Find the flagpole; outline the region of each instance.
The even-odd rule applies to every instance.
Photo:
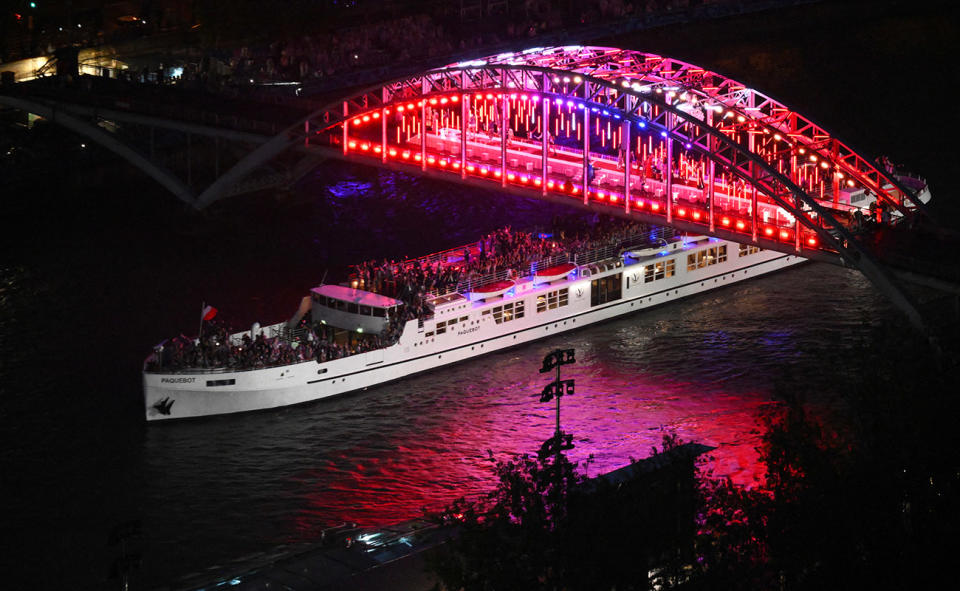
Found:
[[[205,302],[206,301],[202,302],[201,310],[200,325],[198,333],[198,343],[202,338],[202,331],[204,319],[204,311],[206,307]]]

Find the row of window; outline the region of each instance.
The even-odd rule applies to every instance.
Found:
[[[484,310],[481,314],[487,315],[492,313],[494,319],[497,324],[524,317],[524,301],[516,301],[492,308],[492,310]]]
[[[739,251],[738,256],[741,257],[757,253],[763,250],[762,248],[753,245],[739,244]]]
[[[675,274],[675,259],[671,258],[664,261],[657,262],[644,267],[644,282],[648,283],[666,278],[673,277]]]
[[[716,264],[726,262],[727,258],[727,245],[722,245],[718,247],[713,247],[688,254],[687,261],[687,270],[690,271]]]
[[[316,294],[313,294],[312,298],[314,303],[336,310],[352,314],[357,314],[366,316],[383,317],[387,315],[388,309],[363,305],[358,305],[357,303],[349,302]],[[394,313],[396,306],[389,308],[389,313]]]
[[[469,317],[467,316],[463,316],[458,319],[456,318],[452,318],[445,321],[441,321],[436,324],[435,335],[444,334],[448,328],[453,329],[455,324],[460,323],[464,323],[468,321]],[[425,336],[433,336],[435,332],[430,332]]]
[[[564,288],[559,290],[553,291],[537,296],[537,313],[541,313],[548,309],[554,309],[568,305],[568,288]]]

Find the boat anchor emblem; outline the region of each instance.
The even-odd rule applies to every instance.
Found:
[[[165,398],[157,401],[153,406],[160,414],[166,415],[170,415],[172,406],[176,400],[171,400],[169,396]]]

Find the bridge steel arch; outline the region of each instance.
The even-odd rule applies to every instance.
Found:
[[[672,58],[612,48],[574,46],[535,49],[456,64],[373,86],[310,114],[252,152],[197,199],[201,208],[219,199],[227,187],[283,150],[299,144],[303,150],[473,184],[499,185],[504,190],[577,205],[618,215],[858,268],[923,330],[923,321],[912,300],[873,255],[869,246],[850,226],[867,209],[854,203],[876,201],[889,211],[878,223],[898,223],[925,212],[924,200],[901,177],[881,169],[805,117],[769,97],[721,75]],[[519,126],[518,111],[528,120]],[[581,129],[575,142],[570,130]],[[615,166],[612,152],[621,152]]]

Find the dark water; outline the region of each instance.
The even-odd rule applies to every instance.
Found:
[[[830,383],[852,362],[869,326],[893,312],[867,282],[852,271],[812,264],[626,318],[390,385],[324,402],[270,412],[146,427],[142,421],[138,364],[152,344],[177,331],[195,333],[201,299],[214,304],[239,325],[288,317],[308,287],[340,272],[348,262],[379,254],[419,254],[464,242],[496,226],[547,223],[558,210],[544,205],[402,176],[341,166],[324,166],[304,188],[307,202],[278,204],[268,199],[237,201],[199,218],[168,201],[119,196],[58,202],[62,221],[32,227],[9,246],[2,268],[2,390],[4,539],[16,552],[22,574],[38,578],[40,587],[55,587],[68,579],[77,588],[102,585],[117,550],[105,545],[112,525],[130,519],[142,520],[144,562],[138,586],[145,588],[279,544],[310,541],[320,528],[347,520],[380,525],[410,518],[462,495],[484,490],[492,481],[485,450],[501,455],[532,450],[552,431],[553,413],[532,396],[541,390],[540,359],[550,348],[573,346],[577,352],[577,395],[563,401],[563,425],[577,437],[576,459],[595,457],[590,472],[606,471],[648,454],[666,428],[685,438],[716,446],[712,468],[748,485],[763,475],[754,448],[758,440],[758,412],[774,401],[774,383],[788,379],[809,386],[826,412],[841,399]]]
[[[310,287],[364,258],[423,254],[466,242],[499,225],[526,227],[549,221],[558,210],[540,203],[341,165],[328,165],[305,183],[298,202],[278,202],[268,197],[235,199],[198,215],[144,181],[94,189],[70,187],[2,195],[0,246],[0,504],[0,587],[14,589],[117,588],[106,576],[119,551],[106,543],[116,523],[141,519],[143,564],[133,588],[155,588],[190,573],[284,544],[311,540],[319,528],[348,520],[378,525],[403,520],[490,485],[486,449],[500,455],[533,450],[552,430],[553,414],[532,396],[543,386],[538,370],[543,353],[559,345],[577,349],[577,395],[563,401],[563,426],[576,436],[575,460],[594,455],[593,474],[647,455],[663,428],[716,447],[711,468],[749,485],[763,476],[754,448],[759,436],[758,414],[775,403],[777,383],[805,391],[811,406],[824,421],[845,402],[837,382],[856,369],[871,327],[897,314],[859,274],[841,268],[807,265],[598,326],[383,387],[293,409],[149,427],[143,424],[139,364],[152,345],[178,332],[195,335],[201,302],[213,303],[235,327],[287,318]],[[696,60],[751,82],[770,77],[771,94],[789,104],[798,96],[827,129],[841,128],[852,144],[895,156],[932,180],[935,196],[953,215],[956,153],[946,133],[933,133],[944,110],[931,107],[937,76],[953,70],[942,39],[954,39],[955,22],[934,17],[928,45],[907,42],[925,30],[911,18],[885,36],[863,23],[859,33],[811,30],[810,55],[773,47],[758,61],[749,57],[762,39],[721,33],[671,53],[691,59],[720,42],[730,51]],[[848,59],[826,60],[828,39],[843,39]],[[682,32],[657,47],[634,42],[636,48],[664,51],[684,41]],[[904,93],[906,66],[914,79],[926,82]],[[894,65],[901,73],[893,84],[888,76]],[[783,63],[794,70],[778,79]],[[805,40],[795,30],[783,39]]]

